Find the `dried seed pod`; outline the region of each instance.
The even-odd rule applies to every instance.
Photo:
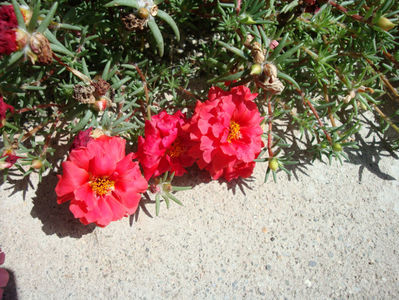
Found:
[[[147,19],[144,19],[138,18],[132,13],[129,14],[122,18],[122,22],[123,22],[126,29],[130,31],[141,30],[143,30],[147,22]]]
[[[91,104],[96,102],[96,99],[94,95],[95,89],[95,87],[91,85],[87,86],[77,85],[75,85],[74,88],[73,96],[78,102],[86,104]]]
[[[263,68],[263,72],[259,78],[260,81],[263,89],[273,94],[281,94],[285,87],[282,82],[278,79],[277,74],[277,67],[271,63],[266,63]]]
[[[271,81],[270,79],[263,82],[262,83],[262,88],[267,91],[273,94],[281,94],[285,87],[283,83],[277,78],[275,78]]]
[[[159,6],[155,5],[151,7],[150,11],[150,15],[154,17],[157,15],[158,11],[158,7]]]
[[[261,45],[258,42],[254,42],[251,46],[252,46],[251,53],[252,56],[255,63],[261,64],[264,62],[265,58]]]
[[[35,55],[36,57],[31,58],[33,63],[37,60],[39,63],[44,64],[50,64],[52,61],[52,56],[53,54],[48,39],[42,34],[38,32],[34,32],[36,33],[33,33],[30,39],[30,44],[29,44],[32,51]]]
[[[98,138],[103,135],[105,134],[102,129],[98,128],[97,128],[93,130],[92,130],[90,134],[90,137],[94,138],[94,139]]]
[[[94,95],[98,98],[106,94],[109,89],[111,85],[106,81],[103,79],[101,78],[97,80],[99,81],[92,82],[91,85],[95,88]]]
[[[350,101],[356,97],[356,92],[355,90],[351,90],[347,96],[343,99],[344,103],[348,104]]]
[[[267,76],[271,78],[277,78],[277,74],[278,72],[277,68],[274,64],[270,63],[266,63],[264,66],[264,71]]]

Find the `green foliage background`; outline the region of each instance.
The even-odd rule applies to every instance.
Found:
[[[304,150],[298,147],[299,141],[304,141],[305,151],[315,158],[345,158],[345,148],[351,149],[357,146],[355,135],[373,114],[378,122],[372,128],[383,137],[385,147],[392,152],[399,148],[398,131],[399,97],[398,92],[399,66],[398,29],[383,30],[379,22],[381,16],[398,23],[399,4],[392,0],[373,1],[369,0],[336,2],[319,0],[309,6],[310,1],[268,1],[262,0],[222,1],[169,0],[158,3],[158,8],[168,15],[156,15],[143,30],[127,31],[121,19],[129,13],[137,13],[137,1],[62,0],[21,2],[13,4],[29,6],[31,11],[37,11],[38,19],[27,27],[32,31],[42,31],[49,40],[56,57],[50,65],[32,65],[22,50],[2,59],[0,65],[0,91],[7,103],[13,105],[21,113],[8,114],[6,126],[2,128],[4,150],[12,146],[21,157],[16,166],[25,177],[35,170],[30,167],[33,160],[40,159],[43,163],[40,174],[58,162],[50,158],[58,146],[69,141],[80,130],[90,127],[102,127],[108,134],[124,136],[134,146],[138,135],[143,133],[144,122],[149,112],[155,114],[163,108],[171,112],[183,108],[190,114],[197,100],[206,98],[208,88],[213,85],[224,87],[224,81],[237,81],[232,84],[248,84],[252,91],[260,94],[257,99],[260,110],[265,116],[265,142],[271,135],[273,144],[265,143],[265,148],[257,160],[267,162],[274,158],[280,170],[288,171],[287,166],[297,161],[305,160]],[[98,112],[88,105],[77,102],[72,96],[74,85],[83,84],[82,78],[72,73],[71,68],[92,79],[100,76],[112,85],[109,97],[113,104],[104,112]],[[251,75],[253,56],[245,41],[249,34],[266,49],[265,62],[276,65],[285,88],[280,95],[273,95],[255,83],[261,80],[258,75]],[[269,47],[273,39],[280,43],[274,50]],[[267,173],[275,174],[275,164]],[[267,124],[273,124],[273,131],[268,130]]]

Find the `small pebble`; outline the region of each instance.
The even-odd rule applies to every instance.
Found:
[[[314,267],[318,264],[316,262],[311,260],[311,262],[310,260],[308,265],[311,267]]]

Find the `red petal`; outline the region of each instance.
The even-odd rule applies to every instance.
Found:
[[[96,156],[92,159],[90,160],[89,165],[89,171],[92,175],[96,177],[111,176],[115,169],[116,165],[116,161],[112,159],[112,157],[102,153]]]
[[[86,183],[77,189],[74,194],[75,196],[75,200],[83,202],[87,208],[87,210],[92,210],[96,208],[97,206],[97,201],[98,203],[97,197],[90,187],[89,183]]]
[[[5,287],[7,285],[9,278],[9,272],[8,274],[7,270],[0,268],[0,287]]]
[[[80,168],[73,163],[69,161],[62,162],[63,174],[60,178],[59,176],[59,181],[55,189],[56,193],[58,197],[62,197],[66,195],[75,191],[79,187],[83,184],[88,181],[89,175],[86,170]]]

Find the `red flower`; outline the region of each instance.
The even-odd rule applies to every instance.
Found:
[[[5,159],[0,161],[0,170],[5,170],[3,169],[11,168],[16,162],[19,158],[23,158],[15,155],[13,150],[9,149],[9,150],[4,151],[0,158],[1,159],[5,158]]]
[[[0,94],[0,128],[2,128],[5,124],[6,114],[7,110],[11,110],[11,112],[14,112],[14,107],[10,105],[5,103],[2,96]]]
[[[0,299],[2,299],[2,298],[5,286],[6,287],[9,280],[9,274],[7,270],[2,268],[0,268]],[[2,265],[3,264],[5,260],[5,255],[0,248],[0,265]]]
[[[156,177],[168,171],[175,172],[175,176],[181,176],[186,172],[185,168],[190,166],[194,163],[194,159],[187,153],[188,147],[190,140],[188,134],[182,129],[187,123],[185,115],[178,111],[173,115],[170,115],[164,111],[152,117],[151,121],[146,120],[145,127],[145,138],[139,136],[138,143],[138,150],[136,154],[139,161],[144,171],[145,178],[148,180],[152,176]]]
[[[92,131],[92,127],[91,127],[87,129],[79,132],[75,137],[72,144],[71,149],[71,150],[76,149],[82,147],[86,147],[89,141],[93,139],[91,136]]]
[[[0,21],[0,55],[4,54],[9,55],[13,52],[17,51],[18,48],[16,40],[16,33],[15,29],[8,26],[7,23]]]
[[[223,176],[227,181],[240,177],[249,177],[252,173],[255,164],[254,160],[260,152],[263,145],[261,138],[263,131],[260,125],[262,119],[256,105],[253,100],[258,94],[251,94],[250,90],[244,86],[239,86],[231,89],[231,91],[224,91],[216,87],[211,88],[208,95],[209,100],[203,103],[198,101],[191,121],[191,125],[189,129],[191,139],[194,143],[190,150],[190,154],[197,159],[198,166],[209,171],[213,179],[217,179]]]
[[[84,224],[95,223],[99,226],[104,227],[112,221],[118,220],[125,216],[132,214],[136,211],[141,197],[140,193],[146,192],[147,186],[147,182],[141,174],[138,164],[132,161],[133,152],[125,156],[125,140],[119,137],[111,137],[103,135],[88,142],[86,147],[82,147],[72,150],[67,161],[63,162],[63,175],[59,177],[59,181],[55,189],[57,196],[57,202],[60,204],[70,200],[70,211]]]
[[[5,23],[10,27],[12,28],[16,28],[18,25],[17,19],[15,14],[14,9],[12,5],[3,5],[1,6],[0,7],[0,22],[4,22]]]

